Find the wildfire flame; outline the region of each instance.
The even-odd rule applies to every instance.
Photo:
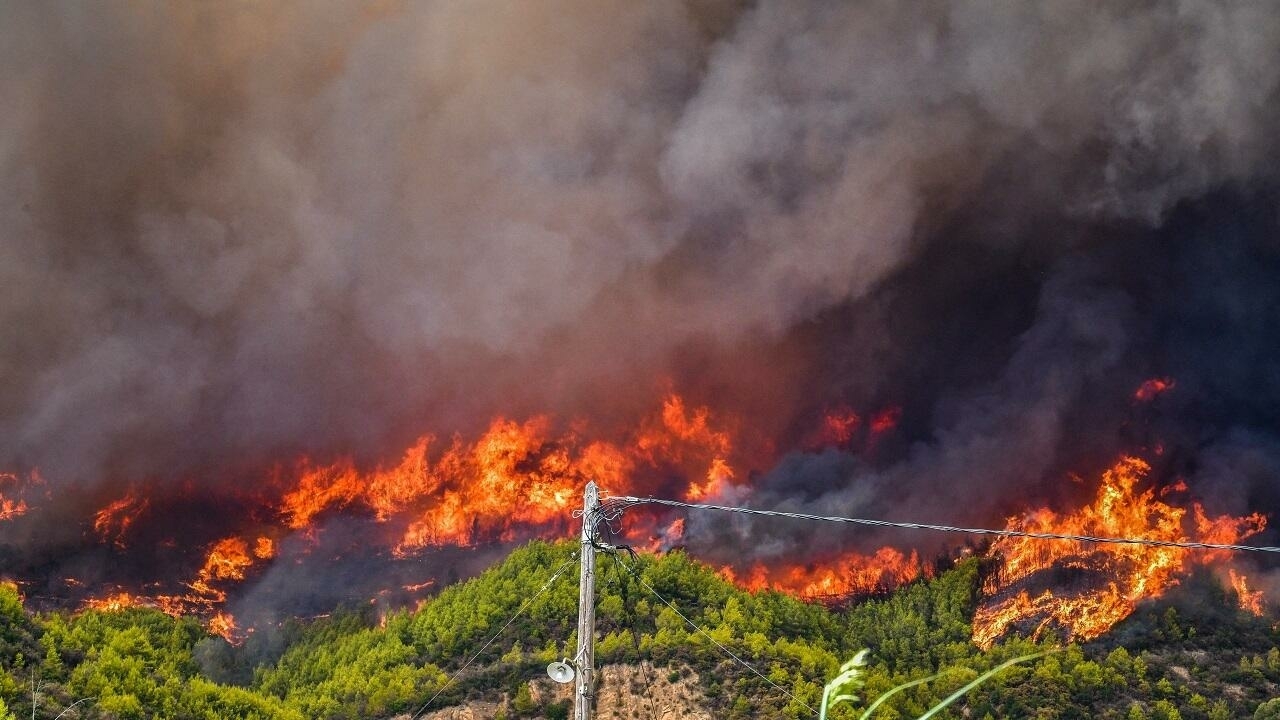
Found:
[[[239,534],[211,543],[183,594],[135,594],[116,590],[86,601],[83,606],[104,610],[150,606],[175,615],[196,613],[205,617],[210,631],[234,641],[244,638],[233,617],[220,609],[234,585],[244,580],[252,567],[276,557],[275,537],[299,531],[309,538],[326,512],[362,513],[391,531],[382,548],[400,558],[428,548],[562,534],[580,500],[582,483],[591,478],[615,493],[669,486],[672,477],[686,479],[676,492],[687,499],[711,499],[733,486],[739,476],[730,426],[706,407],[689,405],[681,396],[669,394],[655,413],[612,440],[588,438],[586,425],[580,421],[559,432],[551,417],[539,415],[520,421],[498,417],[473,441],[456,434],[445,442],[433,435],[422,435],[392,464],[363,470],[350,457],[323,464],[303,457],[292,472],[277,472],[265,486],[274,489],[275,526],[258,528],[265,534]],[[131,527],[150,507],[147,499],[134,491],[107,504],[92,517],[95,537],[122,552]],[[674,521],[660,534],[666,547],[679,541],[684,521]],[[432,588],[435,580],[402,586],[409,593]],[[655,517],[637,515],[635,523],[655,522]]]
[[[655,530],[656,524],[647,524],[641,528],[636,527],[637,523],[632,521],[631,534],[635,536],[648,538],[648,542],[643,548],[646,552],[655,553],[665,551],[677,546],[682,542],[685,531],[685,519],[681,517],[672,521],[663,528]],[[654,521],[652,517],[647,520]]]
[[[277,557],[277,540],[297,533],[313,541],[326,513],[356,513],[381,530],[378,548],[389,558],[410,556],[429,548],[564,534],[587,478],[618,494],[666,494],[694,502],[729,497],[751,467],[735,441],[734,422],[672,394],[633,428],[598,437],[582,420],[563,426],[540,414],[520,421],[498,416],[474,439],[421,435],[393,463],[367,468],[346,457],[324,463],[301,457],[291,471],[278,469],[261,483],[255,501],[264,508],[236,532],[204,546],[187,582],[170,593],[138,594],[117,586],[84,603],[100,611],[149,606],[173,615],[202,615],[210,631],[237,643],[247,633],[223,607],[231,589]],[[1223,560],[1226,552],[1192,554],[1180,548],[1002,538],[991,547],[1001,566],[983,585],[984,600],[974,620],[974,641],[986,647],[1011,629],[1064,628],[1072,637],[1093,638],[1132,612],[1137,602],[1158,596],[1175,583],[1188,563]],[[1178,508],[1170,498],[1188,490],[1181,480],[1160,490],[1142,487],[1151,468],[1141,459],[1124,457],[1103,474],[1095,500],[1066,515],[1042,507],[1008,520],[1009,530],[1177,541],[1189,538],[1228,545],[1263,530],[1262,515],[1210,517],[1198,503]],[[882,592],[931,574],[914,551],[885,547],[873,552],[843,552],[821,562],[752,564],[722,568],[723,575],[748,590],[776,590],[814,601]],[[843,405],[827,412],[805,446],[816,450],[833,446],[875,451],[877,440],[899,424],[902,410],[894,405],[864,416]],[[159,515],[145,495],[132,491],[106,505],[92,517],[93,536],[120,553],[139,518]],[[683,543],[684,519],[635,511],[624,517],[624,533],[648,539],[647,549],[660,552]],[[25,511],[24,485],[15,475],[0,475],[0,521]],[[1249,590],[1243,576],[1231,571],[1231,583],[1246,610],[1262,612],[1262,593]],[[1162,378],[1145,382],[1134,397],[1143,401],[1174,386],[1172,379]],[[1091,581],[1083,591],[1063,590],[1063,573]],[[435,578],[397,586],[413,594],[435,586]]]
[[[754,563],[746,573],[741,574],[728,567],[721,568],[721,574],[729,580],[750,591],[775,590],[808,600],[839,599],[891,590],[927,574],[921,567],[916,551],[906,554],[892,547],[884,547],[870,555],[853,552],[846,553],[830,561],[811,565],[770,567],[762,563]]]
[[[258,537],[251,547],[247,540],[237,537],[230,537],[216,543],[210,548],[206,559],[195,580],[188,585],[192,592],[184,595],[139,595],[124,591],[118,591],[84,601],[83,608],[109,612],[119,611],[131,608],[153,608],[172,616],[200,615],[207,616],[206,627],[210,633],[221,636],[232,644],[239,644],[252,629],[242,632],[229,612],[214,609],[226,601],[227,591],[218,586],[226,583],[243,580],[249,567],[257,560],[268,560],[275,556],[274,542],[270,538]],[[68,578],[68,584],[80,584],[73,578]]]
[[[104,542],[108,541],[119,549],[123,549],[127,546],[124,541],[130,527],[135,521],[149,507],[149,501],[144,498],[139,499],[132,492],[124,497],[110,503],[94,515],[93,529]]]
[[[901,419],[902,409],[897,406],[884,407],[870,416],[870,419],[864,422],[864,417],[847,406],[842,405],[828,410],[823,416],[818,427],[802,445],[812,450],[819,450],[830,447],[845,449],[859,449],[874,450],[880,439],[896,429]]]
[[[24,514],[29,510],[28,505],[20,495],[16,497],[6,495],[0,491],[0,521],[8,520]],[[10,473],[0,473],[0,490],[5,490],[8,485],[8,493],[21,492],[22,484],[17,475]]]
[[[1135,402],[1149,402],[1157,396],[1175,388],[1176,383],[1173,378],[1163,377],[1158,377],[1149,379],[1143,382],[1134,393],[1133,398]]]
[[[238,632],[236,621],[230,614],[223,612],[216,612],[208,622],[207,627],[211,633],[220,636],[234,644],[241,642],[242,638]]]
[[[893,406],[882,410],[873,417],[870,423],[870,430],[873,436],[880,436],[885,434],[896,428],[901,419],[902,411],[900,407]]]
[[[234,580],[243,580],[247,569],[253,564],[255,556],[260,559],[270,559],[274,554],[272,541],[267,538],[260,538],[256,541],[252,555],[248,543],[243,539],[236,536],[217,542],[211,550],[195,581],[190,586],[192,590],[212,602],[219,603],[226,599],[226,591],[216,588],[213,584],[221,581]]]
[[[24,500],[16,500],[0,497],[0,521],[8,520],[26,513],[28,508]]]
[[[830,446],[839,447],[846,447],[851,444],[862,422],[862,417],[847,406],[841,406],[827,412],[818,431],[808,444],[812,448],[819,449]]]
[[[1263,592],[1259,590],[1251,591],[1247,584],[1247,578],[1242,574],[1237,573],[1235,569],[1228,569],[1229,581],[1232,589],[1236,592],[1241,609],[1260,617],[1264,614],[1264,605]]]
[[[146,599],[135,596],[127,592],[118,592],[99,598],[88,599],[85,603],[85,607],[95,610],[107,612],[116,612],[131,608],[148,606]]]
[[[466,443],[459,435],[433,459],[429,450],[438,443],[434,436],[423,436],[407,451],[398,465],[361,473],[349,459],[323,466],[304,464],[295,486],[281,498],[281,513],[291,529],[305,528],[326,510],[361,506],[371,511],[379,522],[406,514],[410,519],[393,550],[402,557],[424,548],[443,546],[469,546],[486,539],[515,537],[513,529],[559,527],[578,502],[582,485],[588,477],[615,492],[631,492],[637,468],[678,468],[683,476],[702,478],[688,484],[683,495],[688,499],[712,498],[733,484],[737,474],[732,464],[733,443],[729,432],[717,428],[708,407],[689,408],[680,396],[667,397],[658,416],[643,423],[634,433],[618,442],[584,440],[579,432],[554,433],[552,419],[541,415],[522,422],[497,417],[474,443]]]
[[[992,552],[1001,558],[1001,568],[989,578],[983,589],[989,600],[976,613],[972,635],[976,644],[986,648],[1012,628],[1032,625],[1034,635],[1051,626],[1063,627],[1071,637],[1085,639],[1096,637],[1133,612],[1138,602],[1159,596],[1176,583],[1188,562],[1209,562],[1221,553],[1194,554],[1185,548],[1136,544],[1088,544],[1079,542],[1011,537],[1001,539],[992,544]],[[1073,513],[1062,516],[1045,507],[1008,520],[1007,529],[1035,533],[1053,533],[1103,537],[1120,537],[1182,542],[1189,539],[1183,525],[1187,511],[1157,499],[1154,489],[1138,490],[1151,467],[1141,459],[1124,457],[1103,474],[1095,501]],[[1194,509],[1197,541],[1233,544],[1264,529],[1266,520],[1261,516],[1208,518],[1198,504]],[[1034,594],[1023,588],[1010,596],[1010,591],[1038,573],[1060,568],[1101,573],[1106,586],[1068,595],[1048,588]]]

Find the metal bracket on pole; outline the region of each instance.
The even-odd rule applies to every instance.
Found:
[[[591,720],[594,701],[594,651],[595,539],[596,525],[598,521],[599,494],[596,482],[588,482],[584,491],[583,521],[580,554],[580,587],[577,652],[574,658],[577,670],[574,700],[574,720]]]

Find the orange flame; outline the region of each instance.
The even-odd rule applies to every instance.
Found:
[[[256,558],[263,560],[272,559],[275,555],[275,550],[274,541],[266,537],[259,537],[255,542],[253,553]]]
[[[226,599],[226,592],[214,587],[212,583],[230,580],[234,581],[243,580],[247,569],[253,564],[255,556],[261,559],[268,559],[274,555],[273,543],[267,538],[258,538],[251,555],[249,545],[243,538],[231,537],[220,541],[212,547],[203,566],[190,587],[204,599],[218,604]]]
[[[100,598],[90,599],[85,602],[85,607],[95,610],[107,612],[116,612],[131,608],[144,606],[144,600],[126,592],[119,592]]]
[[[1176,383],[1173,378],[1165,377],[1158,377],[1149,379],[1143,382],[1134,393],[1133,398],[1135,402],[1149,402],[1157,396],[1175,388]]]
[[[149,501],[145,498],[139,499],[132,492],[124,497],[112,502],[95,514],[93,525],[95,531],[104,542],[109,541],[119,549],[123,549],[127,546],[124,541],[130,527],[135,521],[149,506]]]
[[[197,596],[180,596],[162,595],[150,596],[133,594],[125,591],[117,591],[106,595],[85,600],[81,605],[82,609],[104,612],[118,612],[135,608],[144,608],[155,609],[172,617],[179,618],[190,615],[207,613],[214,602],[214,599]],[[232,644],[238,644],[243,640],[243,636],[237,632],[234,620],[230,615],[224,612],[215,612],[204,624],[209,633],[221,636]]]
[[[619,442],[582,440],[579,432],[554,433],[550,417],[536,416],[521,422],[498,417],[473,444],[458,436],[433,460],[429,452],[436,439],[425,435],[407,450],[398,466],[361,473],[349,458],[322,467],[304,461],[293,487],[281,498],[280,509],[286,524],[293,529],[307,528],[325,510],[358,506],[370,509],[378,522],[401,516],[408,522],[393,550],[400,557],[423,548],[447,545],[468,546],[482,540],[554,533],[579,501],[581,484],[591,478],[613,492],[630,492],[638,468],[679,469],[684,476],[702,478],[688,484],[683,494],[692,500],[714,497],[732,485],[738,475],[731,462],[733,443],[729,431],[718,427],[708,407],[690,407],[676,394],[664,399],[660,412]]]
[[[14,500],[0,497],[0,521],[8,520],[27,513],[28,507],[22,499]]]
[[[710,499],[719,496],[729,485],[734,478],[734,473],[731,467],[721,457],[713,458],[711,468],[708,470],[705,483],[694,483],[689,486],[686,492],[686,499],[693,501],[698,501]]]
[[[862,422],[861,417],[849,407],[841,406],[827,412],[824,416],[822,424],[808,445],[816,449],[830,446],[845,447],[851,444],[855,434]]]
[[[1233,569],[1228,569],[1229,581],[1232,588],[1237,594],[1239,604],[1242,609],[1260,617],[1264,615],[1264,605],[1263,592],[1259,590],[1252,591],[1248,588],[1246,576],[1238,573]]]
[[[721,568],[721,575],[743,588],[755,592],[768,589],[782,592],[804,599],[844,598],[855,595],[886,591],[912,581],[921,576],[922,570],[917,553],[912,550],[908,555],[892,547],[884,547],[871,555],[849,552],[830,562],[814,565],[769,568],[761,563],[753,564],[745,576],[740,576],[730,567]]]
[[[206,625],[208,632],[222,637],[232,644],[238,644],[244,640],[244,634],[238,629],[233,617],[224,611],[209,612],[227,599],[226,591],[214,586],[225,582],[243,580],[247,570],[254,562],[254,558],[265,560],[274,557],[274,542],[269,538],[257,537],[251,550],[248,542],[238,537],[229,537],[214,544],[195,580],[189,584],[194,594],[184,595],[161,595],[147,596],[121,591],[84,601],[83,608],[111,612],[140,607],[153,608],[174,617],[196,614],[207,616]],[[80,584],[73,578],[68,578],[68,584]]]
[[[1209,519],[1200,503],[1193,503],[1194,522],[1199,541],[1212,544],[1237,544],[1241,539],[1260,533],[1266,526],[1267,520],[1261,513],[1255,513],[1240,517],[1225,515]],[[1204,562],[1224,560],[1230,556],[1230,551],[1222,550],[1203,552],[1199,557]]]
[[[8,520],[24,514],[29,510],[28,505],[22,497],[7,497],[0,492],[0,521]],[[0,473],[0,488],[9,485],[14,486],[19,493],[22,489],[21,482],[15,474],[9,473]]]
[[[1033,623],[1035,635],[1051,625],[1062,627],[1074,638],[1089,639],[1101,634],[1132,612],[1139,601],[1160,596],[1177,581],[1187,561],[1209,562],[1216,554],[1191,555],[1187,548],[1133,544],[1087,544],[1078,542],[1015,537],[996,540],[991,550],[1003,559],[1002,567],[985,583],[984,592],[991,600],[978,609],[974,619],[974,641],[985,648],[1014,627]],[[1069,515],[1059,515],[1044,507],[1008,521],[1009,530],[1105,537],[1122,537],[1181,542],[1188,539],[1183,527],[1186,511],[1156,499],[1153,489],[1136,489],[1150,469],[1147,462],[1126,456],[1104,473],[1095,502]],[[1079,571],[1100,573],[1105,579],[1106,588],[1074,595],[1059,595],[1048,589],[1033,595],[1024,588],[1008,598],[1011,588],[1052,567],[1074,568]],[[1260,516],[1207,518],[1199,506],[1195,506],[1198,541],[1232,544],[1263,529],[1266,520]]]
[[[438,504],[421,513],[404,534],[397,551],[403,553],[415,548],[447,544],[472,545],[480,533],[490,533],[511,523],[534,524],[549,523],[564,516],[574,506],[579,482],[567,446],[550,441],[548,419],[540,416],[521,424],[503,419],[496,420],[485,435],[472,447],[464,451],[457,442],[440,465],[459,474]]]
[[[339,510],[363,512],[388,529],[383,546],[401,558],[425,548],[561,534],[566,529],[585,480],[594,479],[609,491],[628,494],[661,493],[697,502],[726,496],[745,475],[732,430],[734,424],[672,393],[633,429],[602,438],[588,437],[587,423],[578,420],[564,429],[542,414],[521,420],[496,417],[477,438],[454,435],[445,443],[432,434],[419,437],[396,462],[367,469],[346,457],[324,465],[303,457],[292,472],[277,472],[265,487],[274,488],[278,528],[224,538],[211,545],[186,594],[141,596],[118,593],[88,602],[90,607],[151,606],[172,614],[200,613],[212,631],[234,641],[241,633],[232,617],[218,611],[231,585],[244,580],[253,566],[274,559],[279,531],[312,531],[323,514]],[[974,621],[974,641],[986,646],[1012,628],[1062,626],[1074,637],[1092,638],[1129,614],[1140,600],[1158,596],[1175,583],[1190,557],[1185,549],[1136,545],[1107,546],[1006,538],[992,545],[1004,566],[982,588],[987,598]],[[1070,515],[1040,507],[1008,522],[1011,530],[1183,541],[1189,534],[1203,541],[1231,544],[1264,528],[1262,515],[1209,517],[1198,503],[1188,510],[1168,504],[1165,496],[1186,491],[1185,482],[1157,493],[1137,487],[1150,470],[1145,461],[1125,457],[1103,475],[1096,500]],[[758,564],[722,569],[725,576],[750,590],[774,589],[811,600],[884,591],[928,574],[915,552],[886,547],[872,554],[844,553],[821,565]],[[819,433],[824,445],[849,445],[859,430],[868,449],[900,423],[902,409],[890,405],[865,421],[845,406],[829,412]],[[97,537],[122,547],[131,525],[149,505],[132,494],[110,503],[93,517]],[[685,521],[637,512],[624,518],[630,534],[648,537],[650,550],[659,551],[681,543]],[[1045,588],[1045,570],[1066,568],[1102,581],[1102,591],[1071,594]],[[1172,380],[1156,379],[1143,396],[1172,388]],[[1243,600],[1262,597],[1248,591],[1241,576],[1236,590]],[[0,474],[0,490],[17,478]],[[1226,554],[1196,555],[1200,561]],[[6,506],[0,496],[0,520]]]
[[[685,445],[708,449],[720,456],[727,454],[732,448],[732,442],[727,432],[715,430],[711,425],[711,413],[707,407],[696,408],[691,412],[686,408],[683,398],[672,394],[664,401],[661,416],[661,424],[648,423],[635,442],[637,450],[651,461],[659,458],[682,459]]]
[[[877,436],[882,435],[896,428],[901,419],[902,411],[901,407],[891,406],[881,411],[874,416],[870,423],[870,429],[873,436]]]
[[[672,547],[680,543],[684,538],[686,519],[682,517],[674,520],[663,530],[653,537],[649,549],[654,552]]]
[[[406,451],[400,463],[392,468],[378,468],[365,477],[358,472],[351,459],[347,458],[328,466],[317,467],[304,464],[295,488],[283,496],[281,503],[289,528],[300,529],[310,524],[317,515],[329,508],[341,508],[360,501],[374,510],[377,518],[382,521],[415,499],[431,494],[439,485],[438,477],[429,470],[428,449],[435,438],[428,435],[422,437]]]
[[[243,635],[239,633],[236,622],[233,616],[225,612],[216,612],[208,622],[206,627],[210,633],[223,637],[229,644],[238,645],[244,641]]]

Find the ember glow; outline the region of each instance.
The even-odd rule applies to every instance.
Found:
[[[861,417],[851,409],[847,407],[841,407],[824,413],[822,426],[808,444],[817,450],[827,446],[846,447],[852,443],[855,434],[862,422]]]
[[[873,436],[880,436],[889,432],[895,428],[900,420],[902,412],[901,408],[897,407],[891,407],[883,410],[876,414],[870,422],[870,430]]]
[[[874,449],[880,439],[893,433],[901,420],[902,410],[899,406],[884,407],[865,417],[847,406],[838,406],[825,412],[817,429],[809,434],[803,445],[807,449],[818,451],[828,447],[858,453]]]
[[[1175,388],[1176,384],[1175,379],[1167,378],[1152,378],[1143,382],[1134,393],[1133,399],[1138,402],[1148,402],[1161,395]]]

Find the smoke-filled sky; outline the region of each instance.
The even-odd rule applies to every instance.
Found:
[[[1280,138],[1280,14],[1271,2],[828,2],[788,0],[170,3],[166,2],[5,2],[0,10],[0,469],[35,469],[67,496],[139,478],[210,482],[302,452],[381,458],[424,430],[474,429],[496,413],[549,412],[618,421],[650,407],[666,382],[783,440],[824,405],[903,405],[902,437],[873,461],[836,451],[792,455],[755,478],[757,504],[971,522],[1004,507],[1023,485],[1159,438],[1174,449],[1170,462],[1225,506],[1280,509],[1279,219],[1275,179]],[[1179,390],[1155,410],[1134,410],[1129,395],[1151,375],[1176,377]],[[786,531],[759,546],[766,555],[812,541]]]

